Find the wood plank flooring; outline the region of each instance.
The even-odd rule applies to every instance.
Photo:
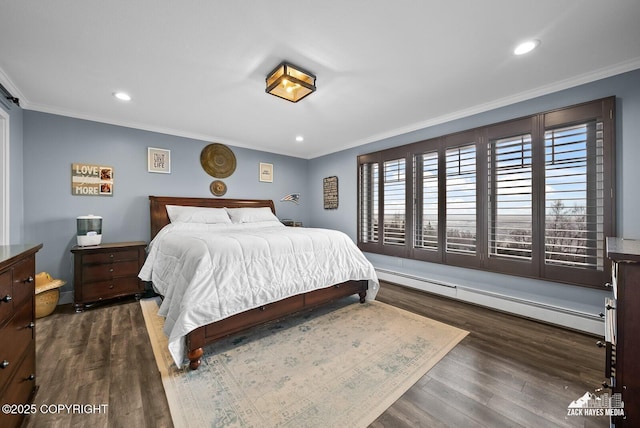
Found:
[[[450,426],[463,427],[546,427],[567,426],[608,427],[606,417],[566,417],[568,404],[588,391],[593,391],[604,379],[604,351],[594,345],[598,338],[382,282],[377,299],[411,311],[468,330],[470,334],[372,424],[371,428],[430,427]],[[172,423],[162,385],[154,360],[139,304],[131,299],[121,302],[92,308],[76,315],[70,305],[58,307],[51,316],[38,320],[36,325],[38,391],[34,403],[39,407],[44,404],[106,404],[106,411],[98,414],[37,413],[26,418],[23,427],[171,427]]]

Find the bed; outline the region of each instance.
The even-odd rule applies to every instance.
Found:
[[[276,218],[273,200],[249,200],[150,196],[151,240],[146,261],[139,275],[142,280],[152,282],[154,289],[163,297],[159,312],[165,319],[165,332],[169,338],[169,350],[178,368],[188,359],[189,368],[196,370],[200,365],[204,347],[224,337],[279,318],[358,293],[361,304],[376,297],[378,282],[374,269],[347,235],[334,230],[285,227]],[[226,213],[232,221],[219,221]]]

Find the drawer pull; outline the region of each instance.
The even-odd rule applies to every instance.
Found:
[[[30,276],[22,282],[27,283],[33,283],[34,281],[34,280],[33,276]]]
[[[604,307],[608,310],[614,309],[616,308],[608,304]]]
[[[266,310],[266,306],[260,306],[260,311],[265,311]]]
[[[110,258],[114,258],[114,254],[112,252],[109,256]]]
[[[605,316],[605,314],[603,313],[599,313],[599,316],[602,318],[606,317]]]
[[[35,374],[30,374],[27,379],[28,380],[32,381],[33,380],[35,379]]]
[[[9,361],[5,360],[3,360],[0,364],[0,368],[3,369],[9,366]]]
[[[115,270],[112,268],[111,267],[109,271],[112,272]]]
[[[35,322],[31,321],[28,326],[28,328],[32,328],[31,329],[35,328]]]
[[[12,301],[12,297],[9,295],[7,295],[0,300],[6,303],[10,303],[8,302]]]
[[[604,284],[604,287],[608,288],[612,287],[612,286],[611,282],[608,282]]]
[[[596,344],[599,348],[605,347],[605,344],[601,341],[597,341]]]
[[[110,284],[109,287],[109,289],[113,289],[114,288],[114,284]]]

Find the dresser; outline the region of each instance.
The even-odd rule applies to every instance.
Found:
[[[145,259],[145,253],[146,243],[141,241],[129,242],[110,243],[86,247],[74,246],[71,250],[74,256],[74,301],[76,312],[82,312],[88,304],[123,296],[135,295],[139,298],[144,292],[144,282],[138,279],[138,274],[141,269]]]
[[[35,254],[43,245],[18,245],[0,246],[0,405],[8,404],[13,406],[0,412],[0,427],[18,427],[22,421],[24,409],[23,405],[31,402],[36,390],[35,323]]]
[[[624,404],[624,417],[616,416],[611,416],[611,425],[617,427],[640,427],[640,240],[630,240],[619,238],[607,238],[607,256],[612,262],[612,277],[613,297],[605,303],[605,312],[606,374],[610,379],[612,394],[621,394],[621,398]]]

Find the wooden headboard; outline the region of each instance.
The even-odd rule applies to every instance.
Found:
[[[250,207],[269,207],[275,215],[275,206],[273,200],[251,200],[233,199],[211,198],[172,197],[153,196],[149,196],[150,204],[150,230],[151,234],[150,239],[153,239],[162,228],[170,223],[166,209],[166,205],[193,206],[215,208],[221,208],[225,207],[229,208]]]

